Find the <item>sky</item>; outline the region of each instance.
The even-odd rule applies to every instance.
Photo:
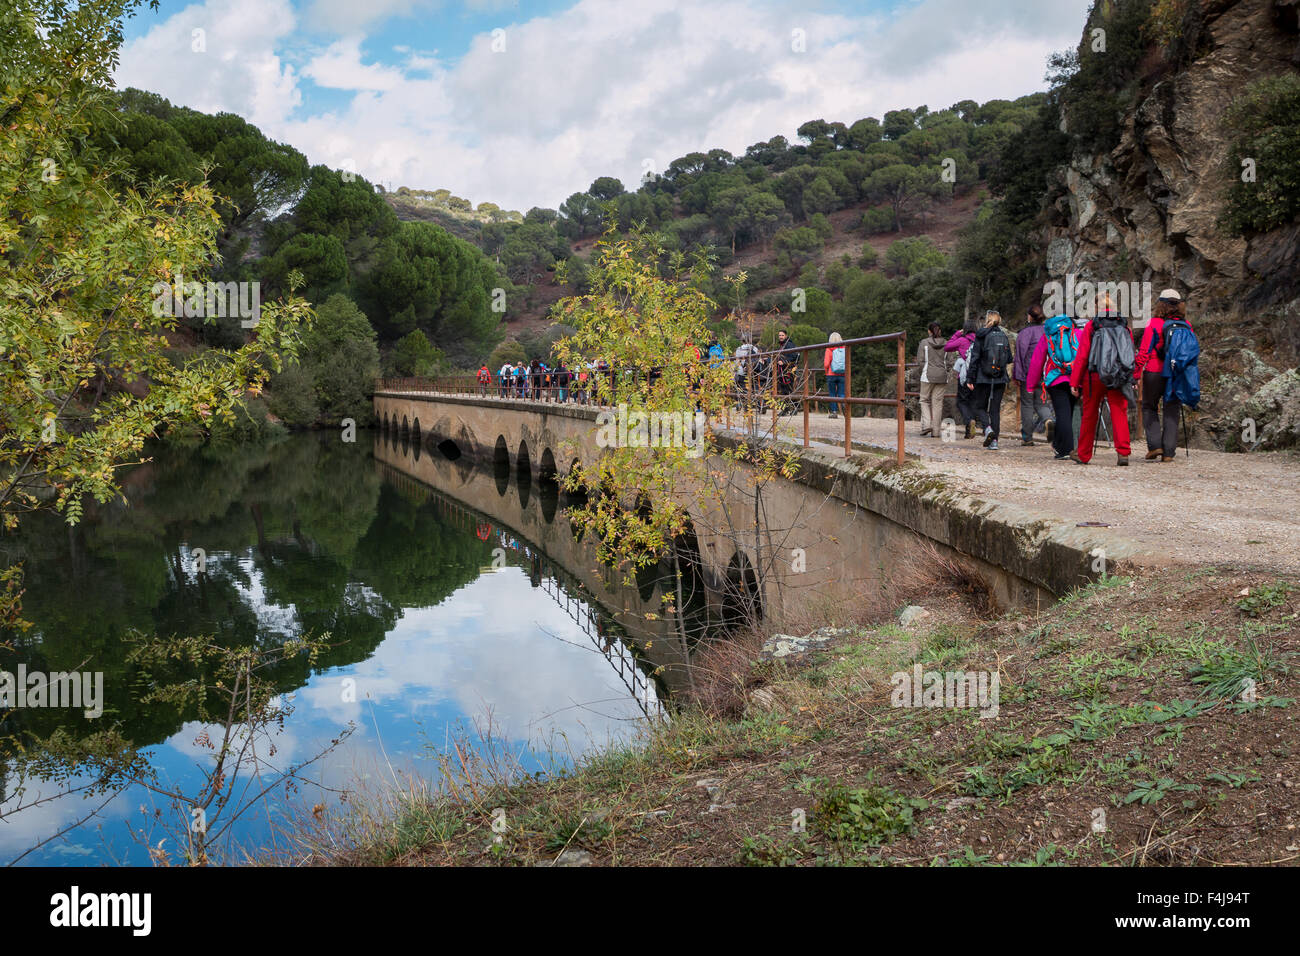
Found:
[[[351,170],[386,187],[445,188],[475,204],[489,200],[507,209],[552,208],[602,175],[618,176],[628,188],[686,153],[721,147],[734,153],[779,134],[795,141],[797,127],[811,118],[847,122],[921,104],[939,110],[961,100],[1011,99],[1043,89],[1047,56],[1078,44],[1090,0],[576,0],[208,0],[204,4],[162,0],[160,11],[145,10],[128,22],[117,84],[147,89],[192,109],[235,112],[318,163]]]

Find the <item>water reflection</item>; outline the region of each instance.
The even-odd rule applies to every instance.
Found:
[[[296,708],[276,742],[278,763],[285,765],[318,751],[351,721],[358,730],[312,774],[314,787],[276,797],[235,832],[231,846],[266,847],[286,815],[364,781],[389,781],[393,773],[433,774],[428,746],[442,746],[451,728],[490,714],[499,733],[529,769],[544,769],[545,757],[531,745],[562,734],[572,752],[626,736],[640,719],[663,711],[652,665],[631,648],[619,619],[597,601],[595,592],[528,535],[534,528],[549,527],[578,551],[554,483],[524,478],[513,496],[500,480],[411,442],[379,436],[374,453],[447,469],[446,482],[464,495],[519,502],[518,523],[508,524],[373,460],[370,449],[330,436],[298,436],[270,445],[166,451],[126,476],[129,503],[91,508],[82,524],[70,528],[52,516],[33,515],[4,542],[8,560],[23,562],[26,574],[25,616],[34,627],[9,637],[14,650],[0,653],[0,668],[52,671],[89,667],[103,672],[107,714],[135,744],[149,748],[161,780],[192,790],[195,763],[208,757],[194,742],[203,729],[183,709],[139,703],[138,673],[124,655],[129,634],[207,634],[222,645],[274,644],[302,632],[330,635],[330,646],[313,668],[303,660],[288,661],[271,675]],[[107,805],[93,827],[81,827],[24,859],[22,863],[148,862],[145,848],[127,837],[126,821],[159,808],[155,799],[134,790]],[[8,861],[85,813],[84,801],[70,796],[9,817],[0,828],[0,861]],[[2,734],[84,732],[102,728],[60,710],[21,710],[0,716]],[[12,808],[13,796],[6,765],[0,762],[0,804]],[[354,682],[355,696],[342,693],[345,679]],[[55,793],[48,785],[28,793]]]

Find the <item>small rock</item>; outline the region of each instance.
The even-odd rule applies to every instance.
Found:
[[[714,795],[719,791],[721,784],[720,780],[713,778],[707,778],[697,781],[696,786],[705,787],[710,797]]]
[[[575,867],[590,866],[593,860],[592,854],[586,850],[578,849],[569,849],[562,852],[553,864],[554,866],[569,867]]]
[[[750,699],[751,703],[763,710],[768,711],[775,709],[777,702],[776,696],[768,688],[758,688],[750,694]]]
[[[996,860],[1000,862],[1005,861],[1005,853],[998,853],[996,856]]]
[[[729,810],[736,809],[736,803],[718,804],[714,803],[711,804],[706,812],[710,814],[723,810]]]
[[[909,605],[902,610],[899,617],[899,622],[901,626],[907,627],[912,625],[931,616],[931,612],[925,608],[915,605]]]
[[[984,835],[979,836],[979,842],[983,844],[987,844],[989,842],[989,838]]]
[[[951,799],[945,806],[945,811],[951,811],[965,806],[974,805],[977,801],[976,797],[966,796]]]

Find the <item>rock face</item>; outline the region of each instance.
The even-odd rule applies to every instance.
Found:
[[[1093,281],[1151,282],[1156,296],[1164,286],[1177,287],[1188,301],[1188,313],[1203,343],[1202,374],[1206,395],[1200,411],[1198,435],[1221,446],[1246,416],[1245,403],[1256,396],[1237,387],[1247,378],[1258,388],[1300,363],[1300,226],[1293,225],[1247,238],[1229,236],[1218,224],[1235,171],[1229,168],[1231,140],[1221,118],[1250,82],[1300,69],[1300,0],[1200,0],[1204,41],[1201,54],[1182,69],[1147,83],[1135,108],[1125,117],[1121,140],[1109,154],[1076,153],[1068,166],[1057,169],[1053,221],[1041,234],[1045,271],[1059,281],[1068,273]],[[1275,423],[1261,447],[1278,447],[1300,441],[1292,424]],[[1216,387],[1219,375],[1236,380],[1234,387]],[[1288,378],[1275,387],[1288,388]]]

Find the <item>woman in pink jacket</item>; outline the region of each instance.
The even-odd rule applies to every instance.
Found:
[[[1159,413],[1159,404],[1164,397],[1166,381],[1162,373],[1163,327],[1166,318],[1186,321],[1184,300],[1176,290],[1166,289],[1160,295],[1152,310],[1153,314],[1143,333],[1135,361],[1134,378],[1140,379],[1142,391],[1141,406],[1143,425],[1148,447],[1146,460],[1160,459],[1164,462],[1172,462],[1176,456],[1178,427],[1182,405],[1175,396],[1164,401],[1163,420]]]
[[[962,418],[965,429],[964,437],[968,439],[974,437],[972,428],[975,418],[972,391],[964,387],[962,382],[958,379],[957,384],[955,405],[958,413]],[[974,319],[967,321],[964,327],[953,334],[944,347],[945,352],[956,352],[963,360],[967,359],[970,349],[976,338],[976,324]],[[974,382],[974,375],[970,374],[969,381]]]

